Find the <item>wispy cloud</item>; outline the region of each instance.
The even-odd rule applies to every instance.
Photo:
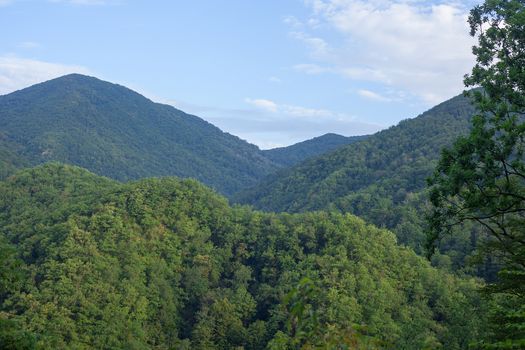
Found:
[[[390,102],[394,101],[394,99],[390,97],[384,96],[378,93],[365,89],[361,89],[357,91],[358,95],[366,99],[367,99],[380,102]]]
[[[317,18],[308,18],[307,20],[303,21],[294,16],[290,15],[291,16],[285,16],[283,19],[283,23],[287,24],[287,25],[296,30],[301,30],[305,28],[305,27],[314,28],[314,29],[319,27],[321,23]]]
[[[283,18],[283,22],[293,28],[294,28],[298,29],[303,27],[303,24],[297,17],[293,16],[289,15],[291,16],[286,16]]]
[[[408,95],[415,95],[427,104],[433,104],[458,93],[463,87],[462,76],[469,71],[474,61],[471,50],[474,40],[468,34],[467,18],[469,7],[475,4],[474,0],[463,2],[444,1],[430,2],[414,0],[305,0],[312,12],[311,18],[331,29],[335,35],[327,37],[315,32],[311,33],[305,31],[298,35],[296,27],[292,27],[291,35],[298,40],[304,42],[309,49],[313,63],[299,65],[293,68],[309,74],[335,73],[352,80],[369,81],[406,91]]]
[[[312,58],[321,60],[332,59],[333,55],[332,49],[328,43],[322,38],[313,36],[301,31],[294,31],[289,34],[293,38],[303,42],[308,46],[310,50],[310,54]]]
[[[253,99],[247,98],[246,97],[245,102],[250,104],[255,107],[272,113],[276,113],[278,109],[278,107],[276,103],[270,100],[264,99]]]
[[[333,117],[340,118],[344,115],[339,115],[331,111],[323,109],[316,109],[286,104],[279,104],[273,101],[266,99],[254,99],[246,98],[245,102],[259,109],[263,110],[267,112],[284,114],[289,116],[305,118],[320,118]]]
[[[0,94],[6,94],[25,87],[54,78],[71,73],[76,73],[89,74],[90,72],[87,68],[82,66],[54,63],[30,59],[22,58],[15,56],[0,56]]]
[[[2,6],[6,6],[11,4],[15,1],[13,0],[0,0],[0,7]]]
[[[349,119],[355,119],[354,117],[350,117],[343,114],[339,114],[329,110],[323,109],[318,109],[308,108],[300,106],[284,105],[280,107],[284,113],[293,116],[303,118],[328,118],[341,119],[346,117]]]
[[[374,123],[359,120],[359,118],[353,115],[322,108],[314,108],[282,103],[278,103],[274,101],[266,99],[252,99],[248,98],[244,101],[260,111],[267,113],[266,116],[273,119],[279,119],[277,118],[287,119],[291,121],[308,121],[317,124],[322,124],[327,122],[348,123],[353,123],[367,125],[376,130],[378,130],[385,126]]]

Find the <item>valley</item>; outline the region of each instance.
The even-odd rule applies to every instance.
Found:
[[[0,70],[0,350],[86,349],[225,350],[517,350],[525,348],[525,0],[427,1],[323,0],[291,2],[163,2],[155,3],[104,0],[0,1],[0,20],[10,33],[1,37]]]

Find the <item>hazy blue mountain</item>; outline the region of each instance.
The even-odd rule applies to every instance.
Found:
[[[347,137],[333,133],[330,133],[289,146],[271,149],[262,151],[264,155],[276,163],[285,167],[293,166],[305,160],[333,150],[341,146],[346,145],[366,139],[367,136],[357,136]]]
[[[254,184],[261,178],[275,171],[279,166],[267,159],[257,147],[225,132],[200,118],[185,113],[170,106],[156,103],[125,87],[78,74],[72,74],[49,81],[0,97],[0,176],[4,177],[18,168],[54,160],[81,166],[98,174],[121,180],[137,179],[142,177],[171,175],[195,178],[227,195]]]

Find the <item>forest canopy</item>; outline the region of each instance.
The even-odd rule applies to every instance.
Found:
[[[478,294],[479,282],[471,278],[462,279],[436,269],[409,249],[398,246],[392,233],[369,225],[349,214],[315,212],[302,214],[266,214],[243,207],[230,207],[225,199],[195,181],[170,178],[146,180],[125,184],[97,176],[79,168],[57,164],[49,164],[20,172],[0,184],[0,235],[6,264],[2,264],[2,276],[13,282],[1,286],[1,320],[14,331],[0,333],[0,344],[8,344],[16,336],[35,348],[222,349],[294,349],[301,346],[316,346],[318,341],[358,344],[364,347],[417,349],[430,348],[463,349],[483,334],[485,307]],[[307,336],[321,333],[328,339]]]

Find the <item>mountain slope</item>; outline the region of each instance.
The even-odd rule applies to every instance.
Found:
[[[0,265],[0,275],[12,283],[0,283],[0,346],[15,335],[42,349],[85,348],[146,349],[290,349],[309,342],[346,341],[348,345],[367,340],[367,348],[423,349],[428,348],[464,349],[483,332],[484,310],[476,290],[479,286],[473,279],[461,279],[431,267],[428,262],[408,249],[397,246],[392,233],[367,225],[355,216],[333,213],[267,214],[240,207],[230,208],[226,200],[193,180],[151,179],[123,184],[95,175],[77,167],[47,164],[19,172],[0,184],[0,260],[9,263]],[[306,338],[295,328],[316,334]],[[359,329],[366,329],[366,337],[357,334]]]
[[[460,95],[435,107],[416,118],[402,121],[398,125],[377,133],[360,142],[345,146],[327,154],[304,162],[292,168],[283,170],[263,181],[251,189],[244,191],[235,198],[238,202],[251,204],[259,209],[270,211],[302,212],[309,210],[332,208],[354,213],[377,225],[393,229],[403,243],[408,244],[421,252],[424,239],[422,210],[425,204],[424,190],[426,186],[426,179],[433,171],[442,148],[451,144],[459,136],[467,133],[470,119],[474,112],[474,108],[466,97]]]
[[[36,164],[51,160],[56,160],[84,167],[98,174],[121,180],[137,179],[142,177],[171,175],[196,178],[226,194],[231,194],[248,185],[252,185],[263,176],[272,172],[278,167],[263,156],[257,147],[222,131],[202,119],[185,113],[170,106],[155,103],[124,87],[81,75],[73,74],[46,82],[0,97],[0,163],[3,176],[22,165]]]
[[[289,167],[297,164],[309,158],[311,158],[333,150],[341,146],[346,145],[366,139],[367,136],[359,136],[347,137],[336,134],[330,133],[315,138],[294,144],[294,145],[267,150],[262,151],[265,156],[274,162],[283,166],[284,167]]]

